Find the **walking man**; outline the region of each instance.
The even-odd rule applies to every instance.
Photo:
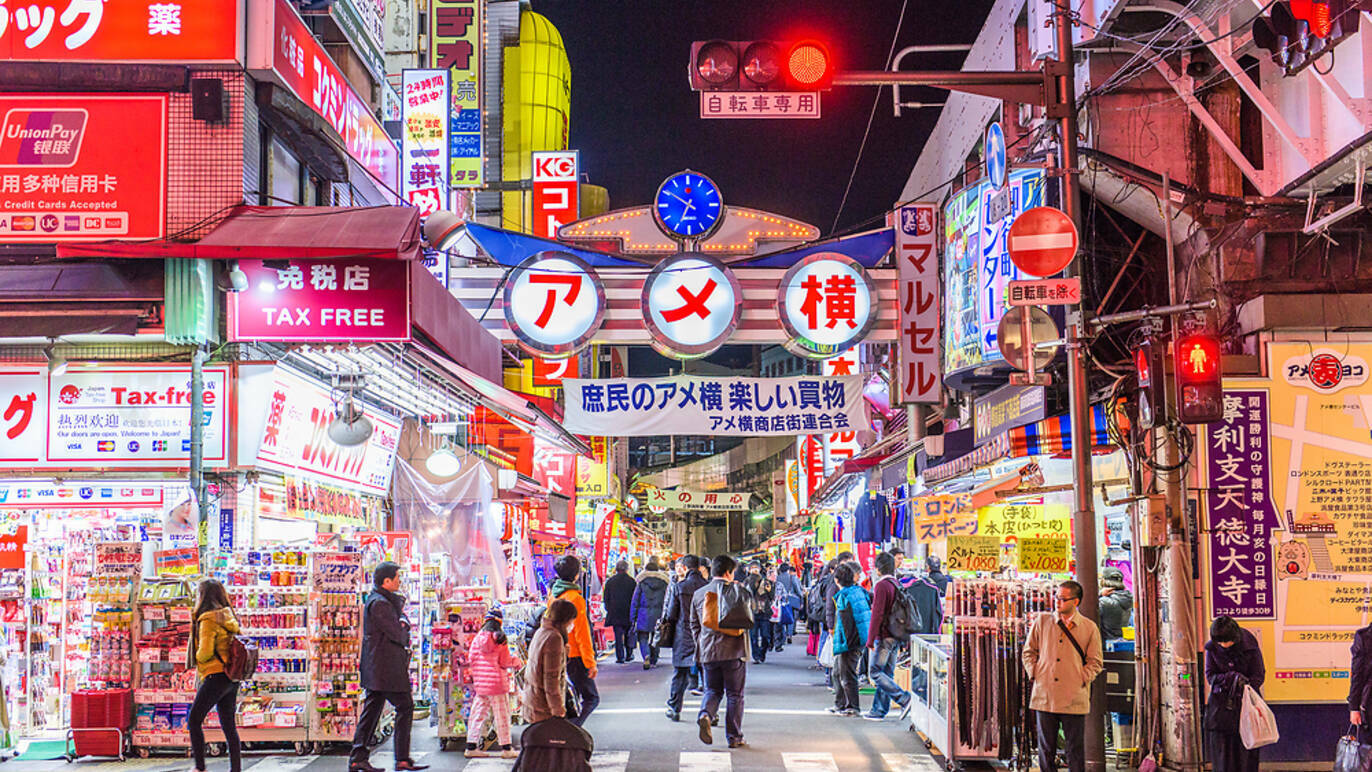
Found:
[[[604,603],[606,624],[613,629],[616,660],[617,664],[633,662],[634,638],[634,628],[631,616],[631,604],[636,586],[634,578],[628,574],[629,565],[627,561],[621,560],[616,564],[615,574],[606,581],[602,590],[602,598]]]
[[[868,636],[868,646],[872,649],[869,674],[876,689],[871,710],[863,716],[872,720],[882,720],[889,710],[892,700],[902,708],[901,719],[908,715],[911,699],[910,693],[900,688],[894,680],[894,665],[899,648],[908,641],[913,629],[913,619],[907,620],[910,624],[910,630],[895,630],[893,624],[896,620],[891,611],[900,600],[903,608],[913,610],[913,605],[902,598],[903,594],[894,576],[897,561],[891,553],[881,552],[874,557],[874,568],[879,578],[875,586]],[[903,640],[899,635],[904,632]]]
[[[750,563],[748,576],[742,581],[752,597],[753,626],[750,631],[753,660],[754,664],[764,664],[767,652],[772,648],[772,629],[771,616],[772,604],[775,594],[773,581],[764,573],[761,561],[755,560]]]
[[[1060,584],[1057,593],[1057,613],[1042,613],[1032,624],[1022,655],[1023,665],[1033,684],[1030,706],[1036,713],[1040,772],[1058,772],[1056,757],[1059,727],[1065,738],[1069,772],[1085,772],[1084,736],[1085,719],[1090,703],[1089,685],[1103,669],[1102,643],[1098,626],[1077,611],[1084,591],[1079,583],[1069,580]]]
[[[679,721],[687,687],[698,691],[699,679],[696,652],[695,637],[690,628],[692,602],[695,592],[706,585],[707,581],[699,575],[699,558],[693,555],[686,555],[677,561],[677,581],[670,586],[664,604],[664,616],[676,626],[672,650],[673,677],[671,681],[666,714],[671,721]]]
[[[711,563],[713,579],[693,595],[689,630],[696,639],[697,659],[701,664],[706,684],[706,693],[697,718],[700,739],[707,744],[712,744],[711,723],[716,719],[721,698],[728,696],[725,723],[728,746],[733,748],[746,747],[741,728],[743,715],[746,668],[749,655],[749,638],[745,629],[722,628],[719,624],[722,611],[721,597],[726,593],[732,596],[743,590],[742,602],[749,602],[746,591],[742,587],[732,587],[736,562],[727,555],[719,555]]]
[[[568,660],[566,668],[568,679],[581,702],[580,713],[573,717],[569,711],[569,720],[580,727],[599,704],[600,700],[595,680],[598,671],[585,598],[578,583],[582,570],[581,561],[574,555],[567,554],[559,558],[554,565],[554,570],[558,578],[551,587],[551,597],[571,602],[576,609],[578,614],[568,637]]]
[[[666,573],[662,572],[656,558],[651,558],[644,571],[638,576],[636,589],[632,593],[629,617],[634,629],[643,662],[643,669],[647,670],[657,665],[659,656],[658,648],[652,640],[656,626],[664,610],[666,594],[669,586],[669,578]]]
[[[394,745],[395,770],[424,770],[428,766],[416,764],[410,757],[410,743],[413,713],[413,702],[408,669],[410,658],[410,621],[404,616],[405,600],[400,594],[400,565],[388,561],[380,564],[374,571],[374,587],[367,599],[364,611],[360,669],[362,687],[367,690],[349,758],[349,772],[382,772],[370,764],[368,742],[374,734],[386,702],[395,708]]]
[[[778,568],[776,583],[778,598],[784,595],[791,612],[791,619],[789,623],[783,625],[785,632],[784,643],[791,644],[795,631],[795,624],[803,606],[803,593],[801,585],[790,564],[782,561]],[[783,640],[781,634],[774,630],[777,651],[781,651]]]

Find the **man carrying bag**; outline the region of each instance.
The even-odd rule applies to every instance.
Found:
[[[747,631],[752,624],[751,599],[746,589],[732,580],[737,563],[727,555],[720,555],[712,560],[711,571],[714,580],[694,593],[691,604],[690,631],[696,642],[696,659],[702,667],[706,684],[706,693],[698,715],[699,737],[703,743],[712,744],[711,724],[716,719],[721,698],[727,696],[726,735],[730,749],[745,746],[741,728],[743,713],[746,664],[750,655]]]

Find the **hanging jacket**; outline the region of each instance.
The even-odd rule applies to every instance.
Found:
[[[629,623],[637,632],[651,632],[662,615],[669,584],[669,577],[662,571],[643,571],[639,576],[637,585],[632,595],[629,613]]]
[[[866,646],[866,637],[870,624],[871,609],[867,593],[860,587],[853,585],[839,589],[835,596],[835,619],[833,652],[836,654],[860,650]],[[853,627],[849,626],[850,616]]]
[[[518,668],[520,664],[517,658],[511,654],[507,643],[496,642],[495,634],[490,631],[482,630],[473,639],[469,648],[469,668],[472,678],[475,693],[480,696],[492,696],[512,693],[509,675],[510,670]]]
[[[217,610],[204,612],[198,618],[187,665],[195,667],[199,678],[203,680],[212,674],[224,672],[226,662],[229,656],[231,638],[240,632],[240,627],[230,608],[222,608]]]

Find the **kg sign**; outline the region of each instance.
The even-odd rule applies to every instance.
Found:
[[[699,254],[683,254],[663,260],[652,271],[643,284],[642,307],[645,322],[653,338],[653,348],[665,356],[680,359],[692,359],[705,356],[719,348],[734,333],[742,314],[742,291],[734,274],[715,259]]]
[[[792,266],[784,275],[778,294],[778,315],[790,339],[785,346],[797,355],[813,359],[825,359],[849,348],[866,337],[877,318],[875,286],[863,267],[848,256],[831,252],[821,252],[809,256]]]
[[[1289,384],[1311,389],[1320,393],[1332,394],[1350,387],[1362,386],[1368,380],[1368,367],[1364,358],[1351,354],[1345,354],[1329,349],[1317,349],[1310,353],[1288,358],[1282,368],[1282,375]]]
[[[579,218],[579,151],[559,151],[555,152],[533,152],[532,157],[532,201],[533,235],[548,239],[556,239],[558,228]]]
[[[511,272],[504,291],[504,313],[521,346],[535,355],[551,358],[567,357],[582,349],[599,329],[606,310],[606,297],[603,285],[594,270],[580,258],[565,252],[545,251],[529,257]]]

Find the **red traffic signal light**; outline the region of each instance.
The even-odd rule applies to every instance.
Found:
[[[797,42],[770,40],[739,41],[712,40],[693,42],[689,78],[692,89],[699,91],[784,91],[811,92],[830,89],[835,67],[827,46],[818,41],[806,40]]]
[[[1209,334],[1198,333],[1182,337],[1177,341],[1175,366],[1178,412],[1181,423],[1193,424],[1210,423],[1223,419],[1222,357],[1220,343],[1217,337]]]

